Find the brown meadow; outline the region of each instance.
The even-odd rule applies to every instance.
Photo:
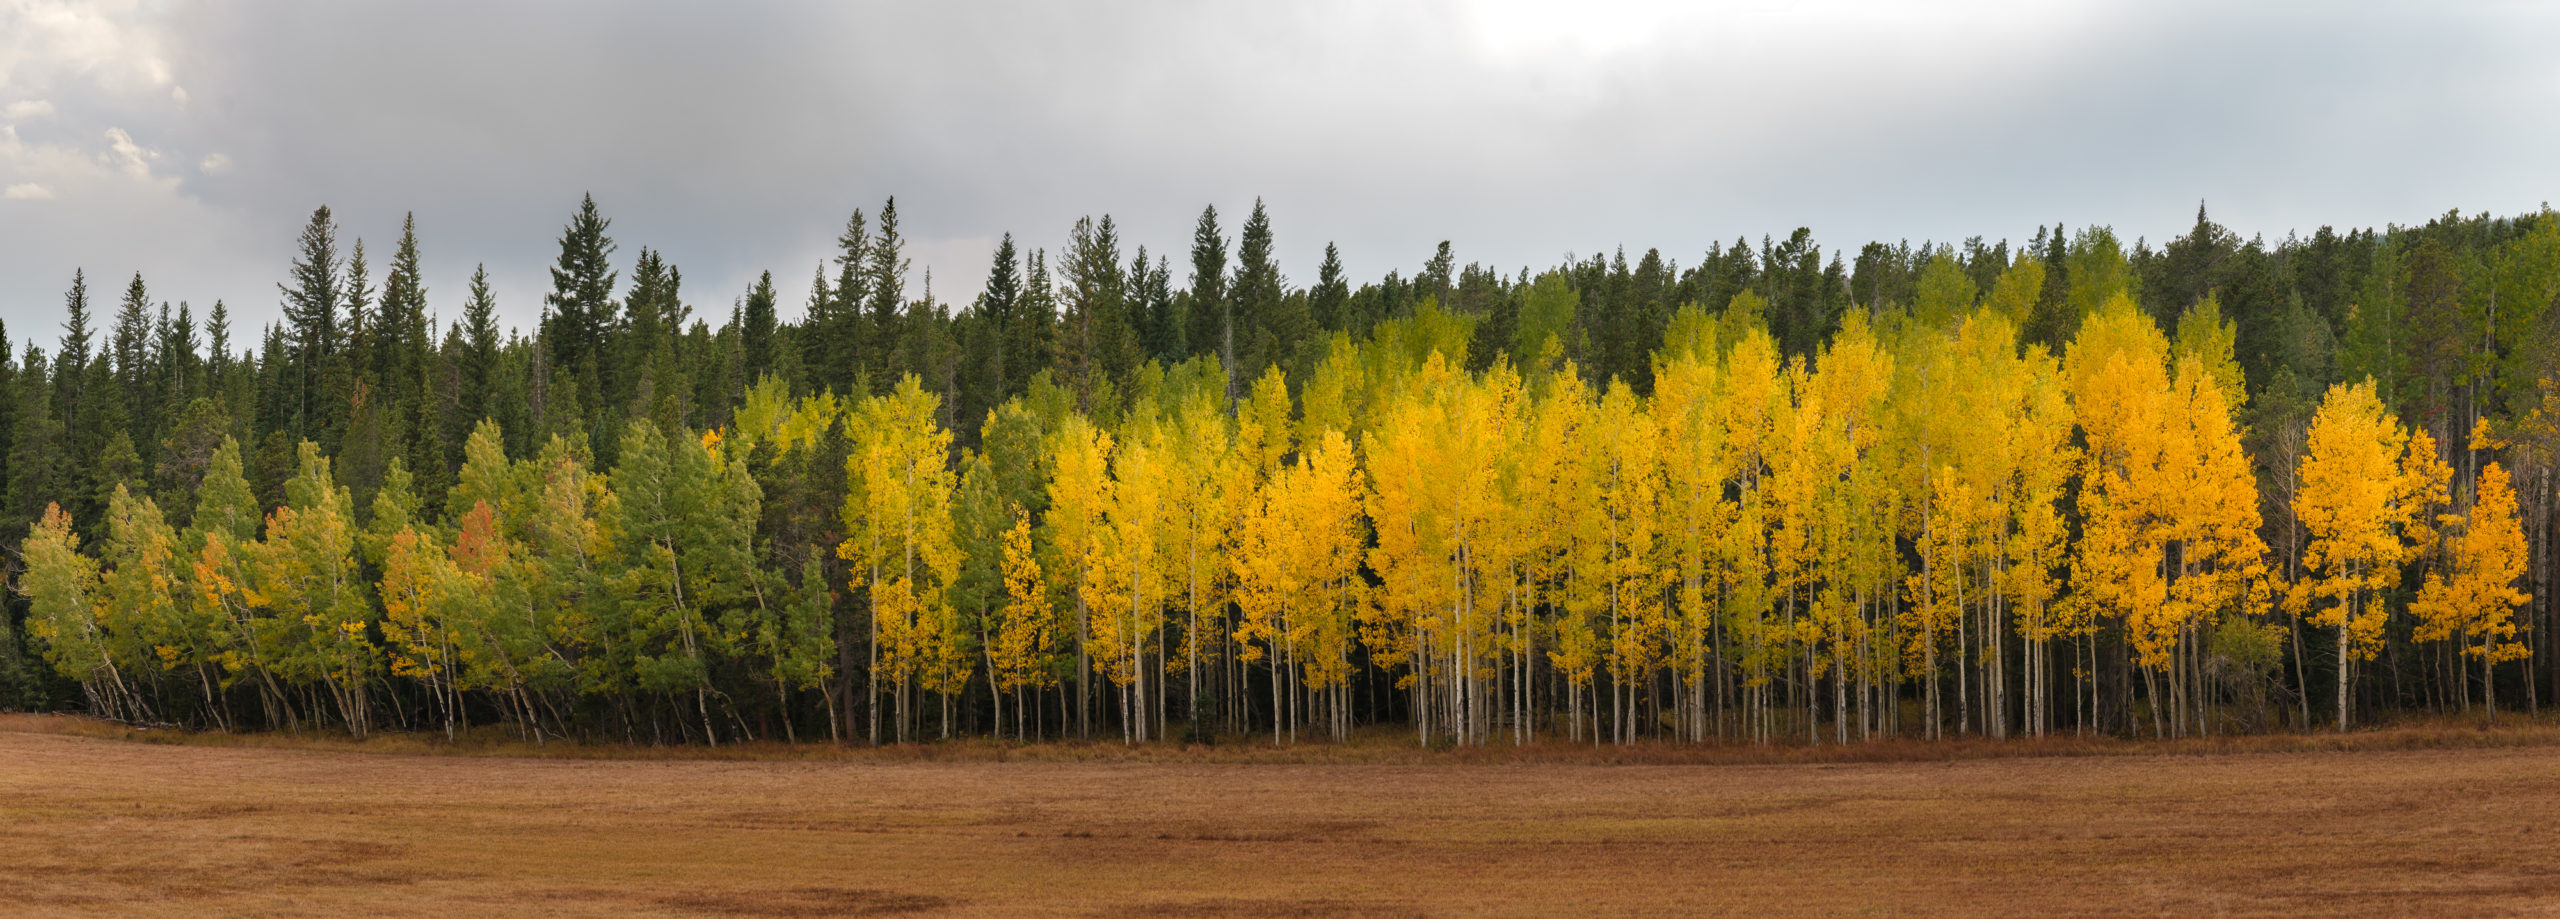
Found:
[[[1862,915],[2501,915],[2547,911],[2560,895],[2560,735],[2547,728],[2437,729],[2180,746],[2100,742],[1982,748],[1877,749],[1867,762],[1762,750],[1797,762],[1621,757],[1581,747],[1453,756],[1374,745],[1310,749],[1296,761],[1252,748],[952,748],[875,752],[729,751],[724,758],[556,748],[541,756],[423,754],[392,745],[177,737],[178,743],[127,743],[120,728],[15,716],[0,727],[0,911],[25,914],[746,915]]]

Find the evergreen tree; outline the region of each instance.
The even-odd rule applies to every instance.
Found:
[[[610,268],[610,258],[617,246],[607,234],[611,221],[600,216],[591,194],[584,196],[578,210],[561,233],[557,261],[550,271],[553,289],[545,298],[545,313],[541,330],[548,349],[549,366],[556,372],[565,373],[590,393],[598,387],[606,337],[612,320],[611,301],[619,274]]]
[[[5,515],[0,521],[11,533],[34,522],[47,506],[69,496],[71,464],[65,441],[65,428],[54,414],[52,392],[47,386],[48,365],[43,351],[29,344],[21,361],[7,465]]]
[[[290,273],[292,285],[279,284],[286,324],[291,328],[290,352],[282,357],[288,362],[295,384],[285,424],[299,437],[333,439],[326,436],[335,430],[323,375],[328,359],[338,347],[340,313],[344,291],[338,275],[341,265],[336,246],[337,229],[327,206],[316,209],[299,237]]]
[[[459,362],[459,404],[462,423],[473,424],[491,415],[491,397],[499,356],[499,331],[495,315],[495,303],[484,265],[477,265],[470,281],[462,321],[458,326],[463,337]]]
[[[807,321],[802,360],[812,371],[816,385],[844,395],[856,394],[856,382],[863,372],[867,343],[865,333],[871,244],[864,213],[856,208],[837,240],[837,253],[832,257],[837,272],[830,296],[825,300],[823,310],[815,300]]]
[[[84,271],[75,270],[74,281],[65,298],[66,315],[52,370],[52,412],[70,430],[79,430],[78,425],[86,420],[86,398],[83,392],[91,356],[92,335]]]
[[[1297,370],[1297,349],[1312,338],[1303,300],[1293,301],[1286,295],[1283,278],[1274,259],[1273,239],[1267,214],[1259,198],[1240,232],[1235,272],[1230,293],[1234,300],[1232,325],[1238,338],[1232,357],[1241,363],[1235,372],[1259,374],[1262,368],[1277,365],[1287,370]]]
[[[1196,223],[1190,257],[1190,267],[1187,342],[1195,354],[1214,349],[1231,374],[1234,366],[1233,316],[1227,292],[1228,243],[1219,226],[1216,207],[1206,206]]]
[[[863,370],[868,373],[873,393],[886,392],[901,373],[912,370],[899,362],[897,352],[903,333],[900,322],[905,306],[905,281],[911,264],[904,256],[894,195],[885,202],[878,216],[878,235],[869,243],[867,267],[860,288],[867,294]]]
[[[1319,268],[1316,282],[1309,292],[1309,306],[1312,319],[1317,328],[1328,331],[1344,331],[1356,336],[1368,333],[1365,323],[1355,324],[1349,313],[1350,293],[1335,243],[1328,242]],[[1443,307],[1452,306],[1444,300]]]
[[[747,373],[752,377],[760,377],[773,371],[777,295],[773,287],[771,271],[765,271],[744,296],[741,312],[741,344],[744,351]]]
[[[984,359],[988,405],[1016,395],[1032,370],[1040,365],[1037,343],[1032,337],[1029,317],[1025,316],[1019,255],[1010,232],[1003,235],[993,255],[977,311],[989,334]]]

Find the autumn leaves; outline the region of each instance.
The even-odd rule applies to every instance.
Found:
[[[1367,343],[1339,338],[1306,377],[1231,382],[1206,360],[1141,374],[1124,406],[1088,414],[1046,382],[989,413],[970,447],[956,448],[939,400],[911,377],[890,393],[852,401],[757,385],[722,429],[694,433],[632,423],[604,473],[567,440],[510,460],[492,423],[475,432],[441,514],[426,511],[396,466],[363,514],[309,445],[279,507],[260,514],[231,445],[215,453],[185,528],[120,490],[93,554],[58,510],[33,527],[18,584],[46,658],[104,714],[141,720],[182,689],[225,725],[236,686],[275,724],[332,723],[362,733],[388,705],[451,731],[490,710],[535,738],[602,729],[715,743],[813,729],[812,693],[830,736],[893,742],[954,735],[972,722],[1013,737],[1116,729],[1134,744],[1213,726],[1267,728],[1274,741],[1348,737],[1358,721],[1402,717],[1419,743],[1831,739],[1909,732],[2034,733],[2102,723],[2103,672],[2139,674],[2139,725],[2162,734],[2212,731],[2228,674],[2217,643],[2280,644],[2290,614],[2335,636],[2338,725],[2351,723],[2354,669],[2382,640],[2386,594],[2416,582],[2417,640],[2451,642],[2485,670],[2514,657],[2525,552],[2512,484],[2494,463],[2458,490],[2434,440],[2391,417],[2369,383],[2333,387],[2310,428],[2292,510],[2310,536],[2291,584],[2271,565],[2255,471],[2241,447],[2231,329],[2207,303],[2167,334],[2119,294],[2086,317],[2063,355],[2023,341],[1999,308],[1850,319],[1816,355],[1783,356],[1747,293],[1718,313],[1691,306],[1672,320],[1645,393],[1617,379],[1595,386],[1564,360],[1474,369],[1436,311],[1387,324]],[[775,558],[758,525],[774,503],[754,469],[817,459],[844,483],[831,557]]]

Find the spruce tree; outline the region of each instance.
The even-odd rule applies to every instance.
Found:
[[[1319,329],[1330,331],[1345,331],[1357,336],[1368,333],[1364,323],[1355,323],[1349,313],[1350,293],[1336,245],[1328,241],[1315,284],[1309,293],[1309,308],[1312,320]],[[1444,302],[1442,306],[1453,308],[1451,304]]]
[[[842,394],[853,394],[866,357],[866,319],[863,313],[868,300],[871,245],[865,214],[856,208],[837,240],[837,253],[831,258],[836,267],[836,279],[822,311],[813,302],[802,361],[812,370],[816,384]]]
[[[564,228],[558,241],[559,255],[550,273],[554,289],[545,297],[546,312],[542,325],[550,366],[569,375],[591,391],[598,381],[612,298],[618,277],[608,261],[617,246],[607,234],[611,221],[600,216],[591,194],[584,196],[578,211]]]
[[[53,365],[52,414],[69,429],[82,421],[84,397],[82,388],[85,383],[93,332],[90,325],[85,273],[76,269],[73,284],[65,296],[66,317]]]
[[[773,343],[776,327],[776,297],[770,271],[765,271],[744,296],[742,311],[741,340],[748,376],[758,378],[773,370]]]
[[[1216,207],[1205,207],[1195,226],[1191,255],[1191,271],[1189,283],[1189,329],[1186,338],[1191,349],[1205,350],[1214,347],[1229,372],[1231,397],[1234,362],[1233,314],[1227,292],[1227,240],[1219,229]]]
[[[401,237],[382,290],[375,346],[370,357],[381,400],[393,409],[393,417],[414,430],[420,416],[427,412],[429,333],[427,328],[426,289],[422,281],[414,214],[404,216]]]
[[[985,328],[988,342],[983,365],[986,375],[987,404],[993,404],[1018,392],[1018,383],[1037,364],[1023,343],[1022,291],[1018,251],[1009,231],[1003,235],[993,255],[977,311]]]
[[[1263,202],[1259,199],[1239,234],[1236,266],[1230,294],[1234,300],[1232,327],[1234,359],[1242,362],[1230,367],[1230,391],[1239,375],[1258,376],[1264,368],[1278,364],[1297,380],[1296,350],[1311,337],[1303,300],[1293,303],[1285,294],[1283,278],[1274,259],[1272,232]]]
[[[337,230],[327,206],[316,208],[298,240],[297,253],[290,270],[291,286],[279,284],[285,319],[291,330],[288,360],[294,385],[287,425],[298,439],[318,439],[331,429],[324,390],[324,369],[338,345],[340,310],[344,293],[339,274],[341,265],[336,246]]]
[[[869,258],[862,285],[867,295],[865,328],[866,342],[863,370],[869,374],[871,390],[876,394],[887,392],[904,370],[897,353],[904,334],[900,324],[905,305],[904,286],[910,263],[903,255],[903,244],[893,195],[880,210],[878,236],[869,244]]]

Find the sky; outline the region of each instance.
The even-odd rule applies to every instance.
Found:
[[[772,3],[0,1],[0,316],[13,340],[52,346],[75,268],[108,311],[137,271],[156,301],[227,302],[243,342],[274,319],[298,228],[324,203],[382,271],[405,214],[415,214],[431,310],[455,317],[474,265],[486,264],[507,322],[534,322],[558,235],[584,193],[610,218],[622,270],[647,245],[684,270],[686,302],[715,318],[766,269],[792,317],[848,215],[895,196],[914,265],[909,292],[964,303],[979,290],[997,237],[1056,250],[1080,216],[1112,214],[1128,247],[1170,256],[1182,284],[1191,229],[1204,204],[1217,206],[1231,235],[1258,197],[1268,208],[1283,272],[1303,286],[1332,241],[1355,282],[1417,269],[1438,243],[1509,273],[1623,247],[1693,265],[1710,244],[1810,227],[1820,244],[1852,252],[1868,241],[2026,240],[2039,226],[2104,224],[2157,243],[2188,228],[2199,203],[2242,236],[2421,222],[2452,209],[2510,214],[2541,208],[2560,183],[2560,8],[2547,4],[1876,2],[1101,2]]]

